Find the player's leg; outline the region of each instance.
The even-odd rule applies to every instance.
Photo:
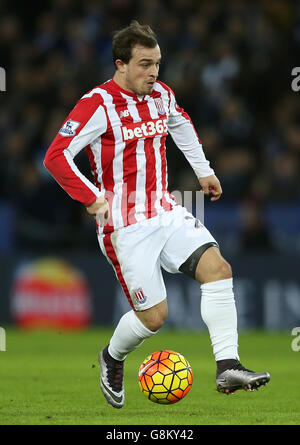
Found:
[[[147,329],[153,332],[157,332],[163,325],[166,318],[168,314],[168,308],[167,301],[166,299],[154,306],[148,309],[134,312],[136,316]]]
[[[121,361],[125,360],[126,356],[141,345],[145,339],[155,334],[162,326],[167,316],[167,301],[166,299],[161,302],[148,309],[138,311],[132,310],[122,316],[114,332],[109,344],[108,351],[111,356],[115,359]]]
[[[232,271],[230,266],[220,253],[217,243],[207,229],[197,220],[191,214],[187,214],[184,218],[183,224],[170,236],[164,248],[162,259],[164,268],[171,273],[183,272],[199,282],[202,294],[201,303],[201,315],[208,328],[217,365],[217,382],[218,390],[223,392],[236,390],[244,387],[257,388],[262,384],[267,382],[270,378],[269,373],[254,373],[243,368],[239,361],[238,348],[237,317],[233,287]],[[224,379],[224,372],[234,368],[234,379]]]
[[[232,393],[239,389],[258,389],[262,384],[266,384],[270,379],[269,373],[256,373],[244,367],[239,360],[238,345],[237,317],[233,287],[233,282],[231,268],[227,261],[222,256],[218,248],[214,247],[210,247],[203,254],[198,261],[195,273],[195,278],[201,285],[202,296],[201,301],[201,315],[208,328],[217,365],[217,388],[219,392]]]
[[[239,360],[238,351],[237,317],[233,287],[232,271],[230,265],[222,256],[218,247],[209,247],[198,260],[194,278],[200,283],[202,296],[201,299],[201,315],[209,330],[213,351],[218,367],[222,366],[223,361],[229,359]]]
[[[116,408],[121,408],[125,402],[124,379],[124,362],[127,355],[139,347],[143,343],[145,339],[154,335],[158,331],[148,329],[144,323],[139,318],[133,309],[122,316],[111,338],[109,344],[99,353],[99,360],[101,371],[100,385],[103,393],[109,403]],[[145,311],[149,311],[154,312],[157,308],[152,308]],[[154,327],[154,323],[148,324]],[[158,327],[157,318],[156,325]]]
[[[140,346],[145,339],[154,335],[162,325],[167,315],[166,292],[160,267],[159,254],[161,249],[159,231],[147,227],[140,230],[125,229],[117,236],[109,236],[100,244],[101,248],[114,268],[115,272],[132,308],[133,309],[122,316],[107,346],[101,352],[99,358],[101,370],[101,388],[108,402],[116,408],[122,408],[125,400],[123,378],[123,367],[126,356]]]

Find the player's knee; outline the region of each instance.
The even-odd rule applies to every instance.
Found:
[[[218,273],[220,277],[219,279],[227,279],[232,278],[232,269],[229,263],[225,260],[223,260],[219,268],[219,269]]]
[[[226,279],[232,278],[232,270],[230,265],[225,259],[221,257],[216,259],[215,261],[211,262],[206,266],[204,271],[199,268],[197,268],[195,277],[198,282],[202,284],[206,282],[216,281]]]
[[[232,270],[230,265],[226,260],[222,259],[221,260],[217,262],[213,268],[211,269],[210,274],[211,275],[209,281],[215,281],[220,280],[227,279],[232,277]]]
[[[167,317],[167,310],[165,311],[159,311],[154,314],[149,321],[148,329],[149,329],[154,332],[158,331],[163,325]]]
[[[155,332],[159,330],[163,325],[168,314],[168,308],[166,302],[165,302],[147,310],[139,312],[136,313],[142,322],[146,327],[148,329],[153,332]]]
[[[164,322],[164,320],[162,319],[154,319],[147,322],[147,326],[146,326],[150,331],[155,332],[159,330],[163,326]]]

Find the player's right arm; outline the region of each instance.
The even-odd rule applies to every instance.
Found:
[[[96,204],[97,199],[103,197],[103,193],[90,181],[80,172],[74,161],[74,157],[84,148],[93,142],[105,132],[107,127],[107,119],[103,104],[103,100],[99,94],[92,92],[83,96],[77,103],[64,122],[62,127],[48,149],[44,161],[44,165],[64,190],[74,199],[80,202],[88,208],[95,204],[89,213],[95,216],[95,209],[101,207],[103,202]]]

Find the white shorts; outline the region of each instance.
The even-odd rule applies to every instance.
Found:
[[[119,229],[111,233],[99,234],[98,238],[101,249],[108,261],[113,267],[116,275],[132,308],[136,311],[148,309],[166,299],[166,291],[163,279],[161,267],[171,273],[180,273],[179,268],[197,248],[207,243],[216,241],[204,225],[183,207],[179,205],[172,210],[143,221]]]

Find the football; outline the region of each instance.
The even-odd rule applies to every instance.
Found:
[[[173,404],[178,402],[186,396],[190,390],[193,382],[193,373],[189,362],[179,353],[169,350],[160,350],[153,353],[147,357],[140,366],[138,375],[139,385],[144,395],[153,402],[161,404]]]

